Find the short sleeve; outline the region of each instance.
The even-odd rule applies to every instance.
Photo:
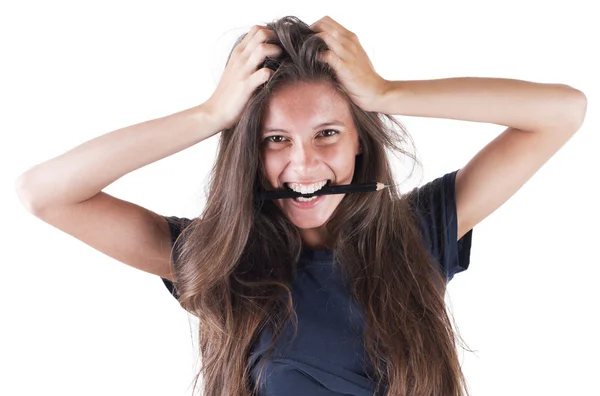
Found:
[[[437,260],[448,284],[455,274],[464,271],[469,267],[471,246],[473,229],[470,230],[457,242],[457,216],[455,196],[455,181],[458,170],[455,170],[429,182],[422,186],[414,189],[409,194],[409,201],[419,217],[420,226],[426,246],[430,249],[433,258]]]
[[[172,257],[173,263],[177,264],[177,260],[179,252],[179,248],[182,242],[181,238],[178,242],[176,247],[175,244],[177,239],[181,233],[192,221],[191,219],[172,216],[163,216],[167,221],[169,226],[171,239],[171,246],[175,248],[172,251]],[[178,294],[173,283],[169,280],[161,277],[163,282],[171,294],[177,299],[180,298]]]

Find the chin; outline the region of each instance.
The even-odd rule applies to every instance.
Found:
[[[294,225],[298,227],[300,229],[313,229],[321,227],[325,225],[327,221],[327,219],[325,220],[321,220],[321,221],[313,219],[290,219]]]
[[[324,226],[329,219],[332,213],[317,212],[309,213],[305,213],[293,211],[285,210],[284,208],[283,212],[290,222],[300,229],[311,229],[318,228]]]
[[[277,205],[287,218],[296,226],[300,229],[315,229],[324,226],[328,221],[341,200],[341,198],[335,197],[339,202],[331,202],[332,196],[329,196],[327,202],[322,202],[324,205],[319,208],[303,210],[279,203]]]

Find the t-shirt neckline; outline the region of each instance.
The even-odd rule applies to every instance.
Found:
[[[327,249],[312,249],[305,247],[302,248],[301,257],[311,261],[331,261],[333,254],[333,250]]]

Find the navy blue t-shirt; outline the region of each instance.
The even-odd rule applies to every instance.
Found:
[[[285,328],[263,372],[260,396],[338,396],[342,395],[369,396],[374,395],[375,383],[364,372],[363,326],[364,314],[351,297],[341,275],[332,264],[333,251],[329,250],[316,250],[304,249],[298,264],[297,275],[292,285],[293,302],[298,319],[298,331],[292,343],[288,343],[293,333],[293,324]],[[472,229],[457,242],[457,220],[454,188],[457,169],[418,188],[411,203],[415,206],[420,218],[420,228],[427,246],[439,265],[448,283],[456,273],[466,270],[469,265]],[[252,369],[253,381],[257,379],[259,366],[272,335],[267,325],[251,349],[247,365]],[[192,220],[170,216],[168,218],[173,243],[181,231]],[[177,297],[173,284],[168,280],[161,278],[171,293]]]

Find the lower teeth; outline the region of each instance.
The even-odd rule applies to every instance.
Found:
[[[313,200],[317,198],[317,196],[314,196],[310,198],[300,197],[293,198],[296,200],[302,202],[308,202]]]

